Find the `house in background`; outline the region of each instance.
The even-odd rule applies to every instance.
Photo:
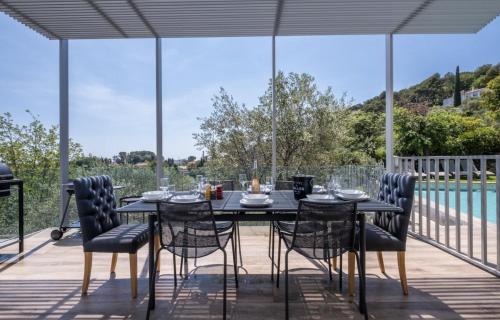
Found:
[[[480,97],[485,88],[480,88],[478,89],[473,89],[468,91],[462,90],[461,93],[461,101],[464,102],[469,99],[478,98]],[[451,98],[444,99],[442,105],[446,107],[451,106],[453,106],[453,97],[449,97]]]

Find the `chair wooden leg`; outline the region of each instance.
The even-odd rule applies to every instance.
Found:
[[[82,295],[86,295],[88,290],[90,279],[92,263],[92,252],[84,252],[84,273],[82,289]]]
[[[405,259],[405,252],[403,251],[398,251],[397,253],[397,257],[399,270],[400,280],[403,292],[404,295],[408,295],[408,288],[406,272]]]
[[[113,252],[112,257],[110,272],[113,273],[115,272],[115,270],[117,262],[118,253],[114,253]]]
[[[383,255],[381,251],[379,251],[378,250],[377,255],[380,271],[383,273],[385,273],[385,268],[384,264]]]
[[[137,254],[129,254],[130,268],[131,291],[131,295],[133,299],[137,297]]]
[[[155,253],[157,253],[160,249],[161,245],[160,241],[160,237],[159,235],[155,235]],[[158,260],[156,272],[160,272],[160,265],[161,261],[160,260],[160,255]]]
[[[334,271],[335,270],[337,270],[337,256],[334,256],[332,259],[332,263]]]
[[[350,296],[354,296],[355,290],[355,268],[356,264],[355,259],[355,253],[353,252],[349,252],[348,255],[348,292]]]

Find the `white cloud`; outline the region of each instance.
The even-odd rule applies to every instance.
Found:
[[[121,125],[132,122],[135,124],[149,124],[155,115],[155,101],[149,98],[136,96],[129,93],[125,93],[116,91],[110,87],[100,83],[88,83],[77,86],[72,92],[70,104],[75,112],[80,115],[91,118],[98,121],[103,121],[112,124]]]

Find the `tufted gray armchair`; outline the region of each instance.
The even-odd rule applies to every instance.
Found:
[[[119,218],[116,212],[116,202],[111,179],[109,176],[94,176],[81,178],[74,180],[75,195],[83,241],[84,259],[85,259],[84,270],[84,277],[82,289],[82,294],[86,294],[89,286],[93,252],[99,252],[112,253],[111,272],[114,272],[117,260],[118,253],[128,253],[130,266],[132,297],[135,298],[137,294],[137,253],[138,249],[148,242],[147,224],[129,224],[121,225]]]
[[[401,207],[403,212],[377,212],[374,217],[373,224],[366,223],[366,251],[376,251],[381,272],[385,274],[385,270],[382,252],[387,251],[397,252],[397,258],[402,289],[404,294],[408,295],[408,288],[406,274],[405,257],[407,233],[412,209],[415,187],[415,177],[409,175],[396,173],[385,173],[380,180],[380,188],[378,196],[378,200]],[[350,288],[350,293],[353,294],[353,289]],[[353,259],[351,256],[349,260]]]

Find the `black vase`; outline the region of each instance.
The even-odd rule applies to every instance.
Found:
[[[293,181],[293,187],[294,197],[297,201],[298,200],[305,198],[307,194],[311,194],[313,189],[313,182],[314,176],[310,175],[297,175],[292,177]]]

